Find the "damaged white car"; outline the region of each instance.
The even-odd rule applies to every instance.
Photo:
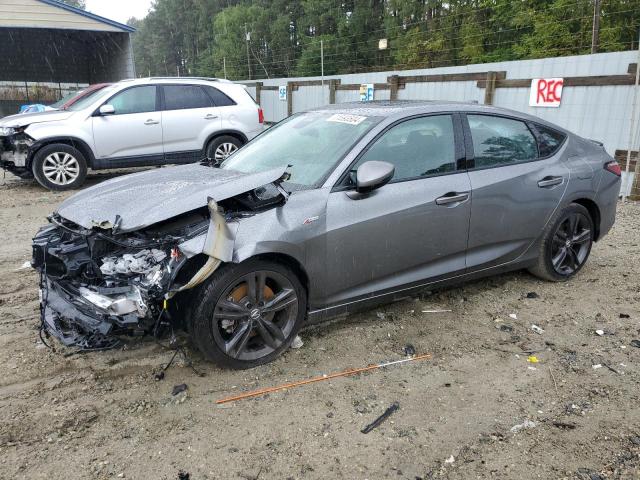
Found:
[[[419,289],[526,267],[545,280],[560,281],[574,277],[586,262],[593,243],[604,236],[614,223],[621,169],[601,146],[534,117],[490,107],[458,103],[414,102],[364,104],[341,104],[295,115],[260,135],[216,168],[199,164],[160,169],[116,178],[74,195],[63,202],[34,240],[32,265],[41,272],[41,310],[43,330],[66,344],[90,349],[110,348],[124,334],[156,334],[167,327],[185,329],[206,357],[226,366],[244,368],[270,361],[288,347],[305,320],[319,320],[406,296]]]

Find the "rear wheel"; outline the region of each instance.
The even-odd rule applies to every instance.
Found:
[[[227,264],[216,271],[197,295],[192,317],[188,320],[190,333],[193,341],[206,357],[222,366],[241,369],[268,363],[288,348],[303,323],[306,312],[306,293],[295,273],[289,268],[278,263],[255,259],[239,264]]]
[[[208,160],[216,164],[220,164],[227,158],[238,150],[242,146],[242,142],[236,138],[228,135],[225,135],[212,139],[209,143],[206,150],[206,155]]]
[[[552,281],[564,281],[574,276],[584,265],[588,259],[593,242],[594,234],[594,225],[588,210],[583,206],[576,204],[571,204],[561,211],[549,222],[543,238],[537,265],[529,269],[532,273],[541,278]]]
[[[53,144],[42,147],[35,155],[32,165],[33,173],[37,181],[46,188],[57,191],[74,189],[80,186],[84,183],[87,173],[87,164],[85,159],[81,152],[72,146],[64,144]]]

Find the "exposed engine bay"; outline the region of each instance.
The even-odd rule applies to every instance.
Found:
[[[206,206],[153,224],[140,230],[119,232],[120,218],[117,214],[114,221],[94,221],[91,228],[80,225],[56,213],[49,217],[50,224],[41,228],[33,239],[32,266],[40,272],[40,301],[42,333],[57,338],[62,344],[83,349],[105,349],[118,346],[121,335],[157,334],[162,325],[180,326],[182,320],[166,305],[175,298],[176,302],[188,299],[188,295],[177,295],[200,285],[221,263],[232,261],[235,234],[240,219],[284,203],[287,197],[278,181],[227,198],[219,204],[210,197]]]

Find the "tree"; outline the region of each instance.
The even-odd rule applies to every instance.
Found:
[[[65,4],[84,10],[86,9],[86,1],[84,0],[62,0]]]

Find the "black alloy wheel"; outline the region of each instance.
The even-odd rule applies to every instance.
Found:
[[[575,212],[570,214],[559,224],[553,237],[551,252],[551,261],[554,269],[559,275],[566,276],[571,276],[581,268],[588,257],[593,236],[591,222],[583,213]]]

